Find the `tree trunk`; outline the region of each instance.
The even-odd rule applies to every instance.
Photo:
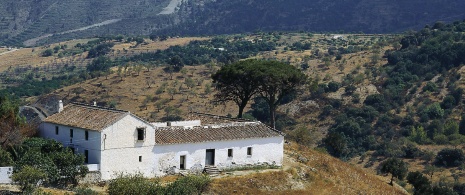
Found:
[[[275,124],[275,113],[276,105],[275,107],[274,103],[270,103],[269,105],[270,119],[270,126],[275,129],[276,129]]]
[[[247,101],[244,102],[246,103],[242,102],[242,103],[238,105],[239,109],[239,112],[237,118],[243,118],[243,112],[247,104]]]
[[[393,186],[393,182],[394,176],[392,175],[390,183],[391,186]]]

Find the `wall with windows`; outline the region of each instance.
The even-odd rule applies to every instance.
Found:
[[[166,172],[174,167],[178,169],[180,168],[181,160],[181,156],[185,156],[185,168],[188,170],[192,168],[203,167],[205,166],[207,149],[214,149],[215,153],[214,161],[214,165],[221,169],[232,168],[238,166],[251,165],[264,163],[275,164],[281,167],[283,160],[283,147],[284,137],[272,137],[270,138],[260,138],[240,140],[222,141],[199,143],[193,143],[166,145],[156,145],[153,152],[156,154],[156,159],[157,163],[155,166],[156,176],[164,175]]]
[[[53,139],[61,143],[66,147],[74,148],[75,153],[79,153],[85,155],[86,151],[88,155],[86,160],[88,164],[100,164],[101,141],[102,139],[101,133],[97,131],[88,130],[72,127],[61,125],[54,124],[50,123],[42,123],[40,127],[40,136],[44,138]]]
[[[101,176],[103,180],[113,179],[117,174],[124,173],[134,173],[139,172],[143,174],[147,177],[153,177],[154,161],[154,154],[152,153],[155,142],[155,133],[152,125],[132,115],[128,115],[102,131],[102,149],[101,156],[102,160],[100,166]]]

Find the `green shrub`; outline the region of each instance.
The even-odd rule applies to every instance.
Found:
[[[13,173],[12,178],[13,181],[18,183],[20,186],[23,193],[28,194],[32,193],[38,187],[37,185],[39,181],[44,179],[46,178],[46,174],[41,170],[28,165],[23,167],[20,171]]]
[[[143,175],[139,173],[135,174],[129,174],[127,175],[121,174],[115,179],[110,181],[110,183],[107,192],[112,195],[117,195],[138,194],[142,195],[151,194],[164,194],[163,188],[158,181],[151,181],[143,177]]]
[[[98,195],[99,193],[91,189],[87,188],[80,187],[78,188],[77,188],[74,190],[75,194],[76,195]]]
[[[462,150],[460,149],[452,149],[446,148],[438,152],[438,153],[436,157],[436,165],[441,166],[451,167],[458,166],[465,162],[465,156]]]
[[[444,134],[447,135],[458,134],[459,132],[459,127],[458,123],[454,120],[447,120],[445,124],[444,125]]]
[[[185,176],[187,177],[182,177],[167,186],[166,190],[167,194],[200,194],[204,191],[205,191],[209,184],[211,180],[208,176]]]
[[[13,161],[9,152],[6,151],[1,148],[0,149],[0,167],[4,167],[13,165]]]
[[[449,140],[447,137],[447,136],[440,134],[441,135],[437,135],[434,137],[434,141],[435,143],[440,145],[447,144]]]
[[[190,176],[182,177],[178,179],[174,182],[170,184],[165,187],[160,185],[160,184],[156,179],[155,181],[144,178],[142,174],[138,173],[139,174],[121,174],[115,179],[110,182],[107,192],[112,195],[118,195],[135,194],[139,195],[156,194],[200,194],[205,191],[209,184],[211,180],[208,176]]]

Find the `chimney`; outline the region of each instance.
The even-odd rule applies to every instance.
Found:
[[[95,101],[93,102],[93,106],[97,107],[95,106],[97,106],[97,102]]]
[[[58,105],[58,113],[62,112],[64,108],[63,103],[63,101],[61,100],[59,100]]]

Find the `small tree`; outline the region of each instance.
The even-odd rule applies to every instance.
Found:
[[[393,185],[393,182],[394,178],[401,180],[405,177],[408,171],[408,164],[399,159],[395,158],[390,158],[382,163],[381,166],[381,172],[384,173],[390,173],[391,175],[390,185]]]
[[[417,171],[415,172],[410,172],[407,177],[407,181],[414,187],[414,194],[425,194],[431,191],[431,184],[429,180],[421,173]]]
[[[11,157],[10,153],[9,153],[1,148],[0,149],[0,167],[4,167],[13,165],[13,161]]]
[[[436,165],[441,166],[450,167],[459,166],[463,163],[465,162],[465,157],[463,151],[460,149],[452,149],[446,148],[438,152],[438,153],[436,157]]]
[[[434,174],[434,173],[439,171],[439,168],[435,167],[437,166],[431,165],[426,165],[424,171],[424,173],[428,175],[429,177],[430,175],[430,179],[432,179]]]
[[[13,181],[18,183],[20,186],[23,193],[27,194],[31,194],[38,186],[39,181],[44,179],[46,178],[46,174],[41,170],[28,165],[23,167],[20,171],[13,173],[12,178]]]
[[[46,50],[42,53],[42,57],[48,57],[53,55],[53,50],[52,49],[48,49]]]

